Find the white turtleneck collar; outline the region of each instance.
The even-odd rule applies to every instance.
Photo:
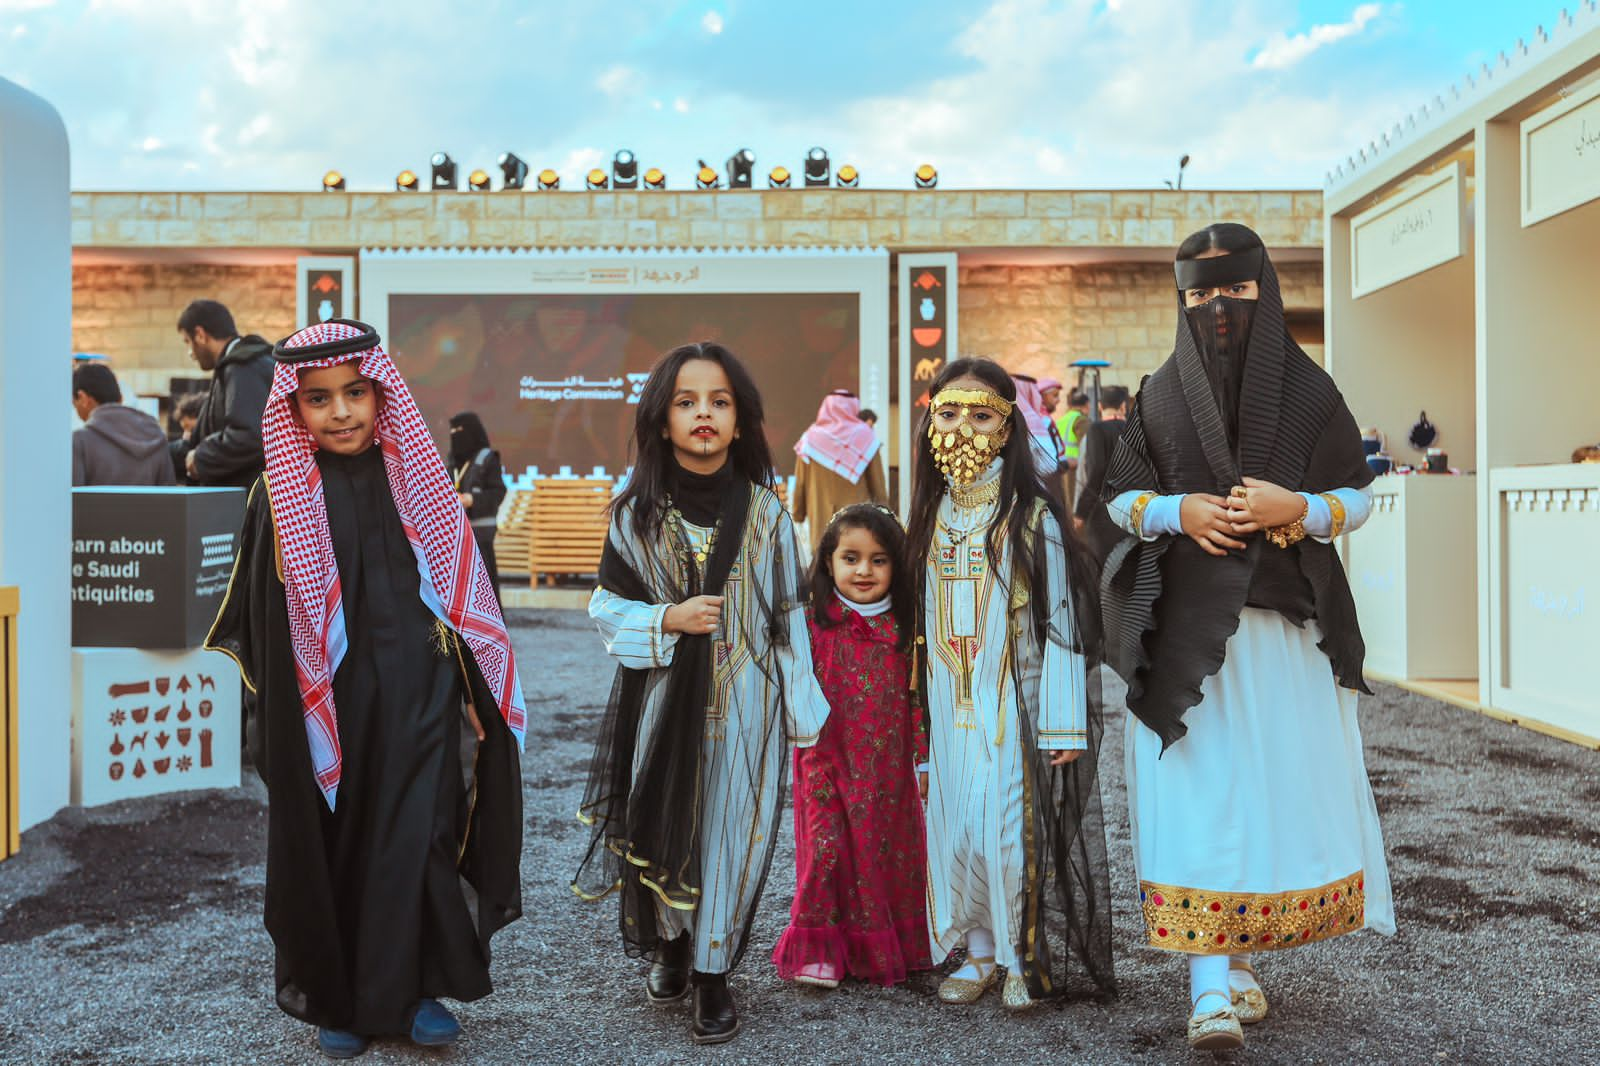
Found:
[[[850,610],[863,617],[874,617],[879,616],[891,610],[892,606],[892,596],[886,595],[880,600],[870,604],[860,604],[848,599],[835,588],[836,596],[840,603]]]

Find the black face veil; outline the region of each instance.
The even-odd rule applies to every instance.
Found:
[[[1179,299],[1190,334],[1203,360],[1207,377],[1226,427],[1230,444],[1236,448],[1239,440],[1239,401],[1254,314],[1259,301],[1221,295],[1195,307],[1185,307],[1185,294],[1192,289],[1218,289],[1246,282],[1260,282],[1264,250],[1259,247],[1207,259],[1177,260],[1175,270]]]

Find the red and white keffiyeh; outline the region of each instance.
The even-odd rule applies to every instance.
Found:
[[[846,391],[835,391],[824,398],[815,421],[802,435],[794,448],[797,454],[841,475],[853,484],[858,482],[881,446],[873,427],[859,418],[860,404],[858,398]]]
[[[464,511],[407,385],[371,330],[336,320],[302,329],[279,345],[284,352],[371,335],[374,346],[364,350],[276,366],[263,418],[263,435],[269,497],[281,550],[289,622],[310,752],[318,784],[331,810],[335,805],[342,764],[332,679],[346,648],[339,575],[332,545],[314,439],[292,410],[301,369],[325,368],[359,358],[361,374],[381,386],[381,402],[375,434],[399,517],[418,560],[425,595],[431,591],[438,601],[430,604],[467,643],[508,727],[522,747],[526,721],[525,703],[502,613]]]

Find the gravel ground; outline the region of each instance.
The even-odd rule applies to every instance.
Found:
[[[1249,1033],[1238,1063],[1509,1063],[1558,1052],[1563,1063],[1600,1062],[1600,1001],[1594,936],[1600,919],[1600,754],[1386,687],[1361,710],[1369,763],[1389,845],[1401,932],[1392,940],[1365,933],[1263,959],[1260,968],[1274,1015]],[[1181,1062],[1193,1059],[1182,1040],[1186,988],[1182,961],[1136,946],[1139,933],[1122,776],[1120,711],[1108,728],[1102,783],[1108,811],[1121,998],[1045,1006],[1023,1017],[1004,1016],[995,997],[967,1010],[937,1004],[930,976],[893,990],[848,985],[833,994],[797,990],[778,982],[767,956],[783,924],[793,884],[792,842],[781,844],[750,952],[733,982],[745,1025],[737,1041],[697,1050],[687,1037],[687,1007],[655,1008],[644,1001],[640,965],[621,956],[612,906],[580,904],[566,887],[585,838],[573,819],[611,672],[581,612],[517,611],[512,626],[529,696],[523,919],[496,937],[495,995],[459,1009],[467,1034],[453,1052],[425,1052],[394,1041],[377,1044],[364,1063],[553,1063],[785,1062]],[[319,1063],[312,1031],[278,1012],[272,1003],[271,947],[260,920],[266,814],[258,780],[243,788],[67,811],[25,835],[23,853],[0,867],[0,1060],[6,1063]]]

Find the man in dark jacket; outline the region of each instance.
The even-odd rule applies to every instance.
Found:
[[[103,364],[91,363],[75,368],[72,381],[74,409],[86,425],[72,433],[72,485],[77,486],[171,486],[176,482],[168,454],[168,440],[156,419],[138,409],[122,405],[122,394],[114,373]]]
[[[1125,386],[1107,385],[1100,392],[1100,419],[1089,425],[1083,436],[1078,480],[1082,487],[1075,505],[1076,526],[1085,534],[1096,556],[1103,559],[1121,535],[1110,520],[1101,498],[1107,470],[1117,442],[1126,425],[1129,391]]]
[[[250,487],[264,470],[261,421],[273,373],[272,344],[257,335],[239,336],[229,309],[215,300],[194,300],[178,318],[178,329],[189,349],[190,356],[202,370],[213,373],[211,388],[189,440],[174,443],[174,461],[181,459],[183,469],[190,483],[208,486]]]

